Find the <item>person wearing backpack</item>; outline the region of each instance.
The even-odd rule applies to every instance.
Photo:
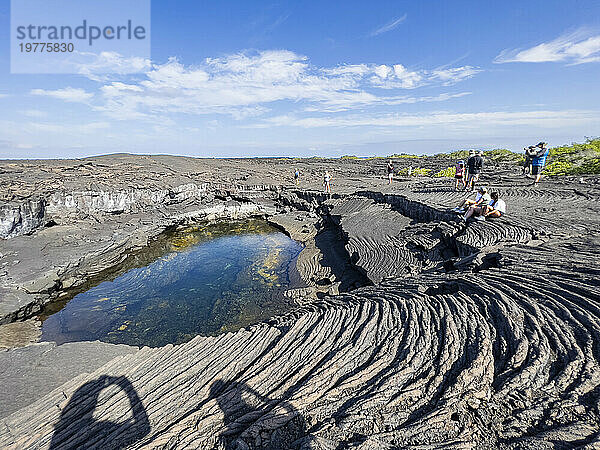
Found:
[[[390,184],[391,185],[393,181],[394,169],[393,161],[391,160],[390,159],[387,165],[388,184]]]
[[[525,153],[523,166],[522,169],[522,175],[527,175],[531,174],[531,168],[532,154],[535,154],[535,146],[530,146],[524,148]]]
[[[479,177],[483,169],[483,159],[481,151],[477,151],[476,155],[468,159],[467,166],[468,170],[467,189],[473,191],[475,187],[475,183],[479,180]]]
[[[541,175],[546,162],[546,160],[549,154],[549,150],[547,147],[547,143],[541,142],[537,144],[537,151],[533,157],[531,163],[531,174],[536,177],[533,186],[537,186],[541,178]]]
[[[463,177],[464,177],[465,181],[468,179],[469,171],[470,160],[475,156],[475,151],[473,150],[469,150],[468,156],[466,162],[465,169]],[[466,191],[466,187],[465,185],[465,189]]]
[[[463,183],[462,184],[464,190],[466,187],[466,183],[464,175],[465,175],[465,167],[464,162],[461,160],[457,162],[455,170],[455,190],[459,190],[459,184]]]

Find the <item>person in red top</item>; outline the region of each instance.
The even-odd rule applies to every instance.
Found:
[[[461,182],[463,186],[463,190],[466,189],[465,172],[465,166],[463,161],[461,160],[456,164],[455,179],[455,190],[459,190],[459,185]]]

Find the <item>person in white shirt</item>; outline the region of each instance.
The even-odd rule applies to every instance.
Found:
[[[491,194],[492,202],[488,206],[483,208],[484,209],[483,214],[484,217],[501,217],[506,214],[506,205],[505,201],[499,198],[498,192],[494,192]]]
[[[488,192],[487,188],[483,186],[479,188],[474,200],[468,198],[462,201],[453,211],[459,213],[464,212],[466,208],[474,206],[482,206],[483,204],[487,204],[492,200]]]
[[[486,217],[491,218],[496,218],[501,217],[506,214],[506,204],[503,200],[499,198],[499,194],[496,192],[491,193],[491,202],[488,204],[480,206],[471,206],[464,216],[464,221],[468,220],[472,216],[474,216],[476,220],[485,220]]]
[[[323,184],[326,194],[331,192],[330,183],[332,177],[328,171],[325,171],[324,179]]]

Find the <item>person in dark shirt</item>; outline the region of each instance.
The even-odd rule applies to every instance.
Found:
[[[537,186],[541,178],[542,172],[549,154],[549,150],[547,147],[547,143],[543,142],[537,143],[537,151],[533,157],[531,163],[531,174],[536,177],[533,185]]]
[[[522,175],[528,175],[532,172],[531,171],[532,151],[533,153],[535,148],[534,146],[524,147],[525,155],[525,159],[523,165],[522,171]]]
[[[466,161],[465,171],[464,176],[464,178],[465,182],[468,178],[469,172],[469,162],[471,159],[471,158],[475,156],[475,151],[473,150],[469,150],[469,155]],[[465,191],[467,187],[465,184]]]
[[[389,160],[387,166],[388,184],[392,184],[393,181],[394,167],[392,160]]]
[[[465,171],[466,171],[464,163],[461,159],[460,161],[458,161],[455,167],[455,190],[458,191],[459,189],[459,184],[461,184],[462,182],[463,190],[466,188],[466,181],[464,177]]]
[[[478,151],[473,157],[469,158],[467,163],[468,171],[467,188],[473,191],[481,173],[483,169],[483,161],[482,152]]]

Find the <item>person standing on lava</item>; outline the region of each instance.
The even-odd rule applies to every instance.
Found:
[[[531,172],[531,168],[532,154],[536,153],[535,149],[537,148],[534,146],[530,146],[525,148],[524,147],[525,155],[525,159],[523,165],[522,171],[522,175],[524,175],[528,176]]]
[[[469,150],[465,168],[464,177],[465,180],[468,180],[469,172],[470,161],[475,155],[475,151],[473,150]],[[466,190],[466,185],[465,188]]]
[[[482,151],[477,151],[476,155],[469,158],[467,165],[468,165],[468,170],[467,189],[474,190],[476,182],[479,180],[479,177],[483,169],[483,162]]]
[[[463,188],[463,190],[466,189],[466,182],[464,177],[465,171],[465,167],[464,162],[461,160],[457,162],[455,169],[455,190],[459,191],[459,184],[462,184]]]
[[[549,154],[549,150],[547,147],[547,143],[543,142],[537,143],[537,151],[532,159],[531,164],[531,173],[535,178],[533,186],[537,186],[541,178],[542,172]]]
[[[393,181],[394,167],[392,160],[389,160],[387,164],[387,168],[388,184],[392,184]]]
[[[332,178],[332,177],[328,171],[326,170],[325,172],[323,184],[325,192],[327,193],[331,193],[330,182]]]

